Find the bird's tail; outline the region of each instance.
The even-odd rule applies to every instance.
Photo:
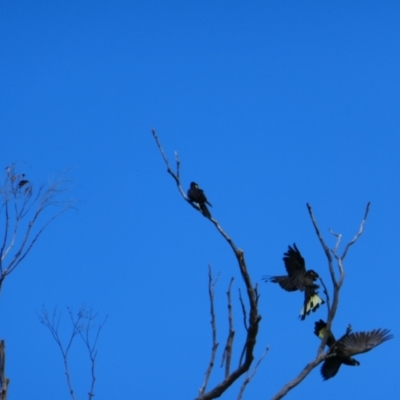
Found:
[[[319,337],[322,341],[323,340],[325,335],[326,335],[326,326],[327,326],[326,322],[321,319],[320,320],[315,322],[315,326],[314,331],[315,335]],[[330,330],[327,340],[326,344],[328,347],[332,347],[335,344],[336,340],[334,336]]]
[[[210,218],[211,218],[211,214],[209,210],[205,204],[204,203],[200,203],[199,205],[202,212],[205,217]]]
[[[320,320],[315,322],[315,326],[314,331],[315,335],[321,339],[321,341],[324,337],[326,329],[326,324],[321,318]]]
[[[310,314],[311,311],[315,312],[318,308],[320,305],[325,303],[323,299],[318,296],[318,294],[314,294],[306,298],[305,303],[302,308],[300,314],[300,318],[301,320],[305,320],[306,316]]]

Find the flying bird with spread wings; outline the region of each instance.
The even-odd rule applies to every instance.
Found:
[[[345,334],[340,339],[336,341],[334,335],[330,332],[326,343],[329,348],[328,354],[332,356],[326,359],[321,368],[321,373],[324,380],[330,379],[336,375],[339,369],[342,364],[353,366],[359,366],[361,363],[351,356],[367,352],[386,341],[393,338],[393,336],[388,329],[377,329],[367,332],[352,332],[350,324]],[[324,337],[326,330],[326,323],[322,320],[315,322],[315,328],[314,333],[322,340]]]
[[[203,190],[199,188],[198,184],[194,182],[191,182],[190,187],[187,193],[187,194],[189,198],[190,202],[194,202],[197,203],[203,215],[208,218],[211,218],[211,214],[207,206],[205,205],[207,204],[212,207],[211,203],[208,201],[205,195]]]
[[[306,316],[310,314],[311,311],[316,311],[321,304],[324,304],[324,300],[319,297],[317,290],[320,286],[314,283],[320,276],[313,270],[306,270],[305,265],[305,261],[295,243],[292,247],[288,245],[288,251],[284,255],[283,259],[285,266],[288,275],[267,277],[263,278],[266,282],[268,281],[279,284],[285,291],[294,291],[298,290],[304,292],[304,302],[300,314],[300,319],[305,320]]]

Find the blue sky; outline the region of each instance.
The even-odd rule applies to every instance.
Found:
[[[2,289],[0,337],[7,342],[7,375],[11,380],[9,399],[69,399],[59,350],[35,315],[42,308],[88,305],[108,319],[99,341],[96,399],[190,399],[196,396],[209,360],[211,337],[207,282],[207,264],[220,276],[216,290],[218,339],[222,348],[227,334],[226,290],[233,275],[236,337],[235,362],[240,355],[243,337],[242,318],[236,290],[243,287],[233,253],[211,224],[182,200],[164,165],[150,132],[155,128],[170,159],[179,151],[183,185],[198,181],[213,205],[212,214],[245,253],[252,280],[260,283],[260,311],[262,318],[255,354],[257,359],[268,345],[269,352],[247,390],[244,399],[268,399],[297,374],[315,355],[319,341],[313,334],[314,320],[327,317],[325,307],[301,323],[297,318],[303,298],[300,293],[285,293],[278,286],[261,282],[261,276],[283,273],[282,254],[295,241],[309,266],[329,282],[326,260],[308,217],[306,202],[310,202],[328,244],[335,245],[328,228],[341,232],[346,243],[357,231],[368,200],[372,204],[364,233],[345,259],[346,278],[333,328],[338,337],[351,322],[355,331],[389,327],[396,338],[360,357],[361,367],[342,367],[336,378],[324,383],[317,368],[287,398],[304,399],[322,392],[325,398],[398,399],[400,394],[397,382],[399,269],[392,263],[399,242],[400,114],[400,3],[393,1],[312,2],[284,1],[253,2],[25,1],[6,1],[0,3],[0,36],[2,59],[0,66],[0,157],[4,167],[15,161],[36,186],[50,180],[66,169],[74,184],[70,196],[78,200],[77,210],[66,213],[48,228],[27,259],[5,282]],[[89,363],[81,345],[77,343],[71,355],[72,377],[79,398],[86,398],[89,387]],[[236,399],[240,381],[223,398]],[[210,383],[218,382],[222,375],[218,367]]]

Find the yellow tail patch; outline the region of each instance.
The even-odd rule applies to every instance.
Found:
[[[325,302],[316,294],[314,294],[309,300],[305,307],[303,306],[300,313],[300,316],[309,315],[311,311],[316,311],[320,304],[322,304]]]

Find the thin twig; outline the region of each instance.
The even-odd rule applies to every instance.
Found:
[[[152,132],[153,136],[156,141],[158,147],[167,166],[167,171],[172,177],[175,181],[181,194],[186,201],[190,204],[196,209],[201,212],[200,208],[196,205],[194,203],[190,202],[188,196],[187,198],[186,194],[181,185],[180,178],[180,163],[179,159],[178,154],[179,153],[175,152],[175,158],[177,166],[177,174],[174,173],[171,167],[163,149],[160,143],[157,135],[155,130],[153,128]]]
[[[176,169],[177,171],[177,179],[179,183],[180,181],[180,162],[178,154],[178,152],[175,152]]]
[[[219,277],[219,273],[213,282],[212,273],[212,269],[209,263],[208,280],[208,288],[210,303],[211,324],[212,330],[212,346],[211,357],[205,376],[204,382],[202,386],[199,390],[199,395],[201,395],[205,392],[212,370],[215,363],[216,354],[218,346],[217,337],[216,319],[215,315],[214,302],[214,296],[215,286]]]
[[[263,353],[257,362],[254,368],[252,373],[249,376],[248,372],[247,375],[242,384],[240,390],[238,394],[237,400],[241,400],[243,396],[245,390],[249,382],[250,382],[257,372],[257,370],[259,366],[267,354],[269,350],[269,346],[267,346]]]
[[[69,351],[74,338],[78,333],[78,329],[79,317],[77,322],[73,322],[71,335],[68,343],[66,347],[63,346],[58,330],[61,313],[56,323],[55,318],[57,313],[55,308],[52,319],[50,319],[49,315],[45,307],[43,305],[42,310],[42,314],[38,316],[39,320],[45,327],[49,329],[59,348],[62,355],[67,382],[68,387],[70,395],[73,400],[76,400],[76,398],[71,378],[71,375],[69,367],[68,356]]]
[[[309,213],[311,219],[316,232],[318,238],[328,259],[328,264],[330,273],[332,278],[334,282],[334,284],[336,284],[336,280],[334,271],[333,266],[333,262],[332,257],[330,253],[330,251],[323,238],[318,227],[317,223],[312,210],[311,205],[307,202],[307,206]]]
[[[341,258],[343,261],[350,247],[351,246],[356,242],[363,232],[364,230],[366,220],[369,212],[370,206],[370,202],[368,202],[366,208],[364,216],[362,222],[361,222],[359,230],[354,237],[347,245],[341,257]]]
[[[3,278],[3,265],[4,253],[8,237],[10,220],[9,216],[8,203],[8,197],[7,194],[4,201],[5,209],[5,222],[4,237],[2,246],[0,250],[0,271],[1,275],[0,278],[4,279]]]
[[[330,302],[330,298],[328,290],[322,278],[320,276],[319,279],[323,287],[325,296],[326,298],[326,302],[328,310],[328,315],[330,314],[331,306]]]
[[[243,321],[246,332],[248,330],[247,321],[247,314],[245,306],[241,295],[241,291],[239,287],[238,292],[239,290],[239,299],[240,301],[243,314]]]
[[[222,360],[221,367],[225,362],[225,380],[229,375],[232,356],[233,347],[233,343],[235,332],[233,326],[233,315],[232,310],[231,293],[231,289],[234,278],[232,277],[230,281],[229,286],[227,293],[228,311],[228,319],[229,331],[226,344],[223,355]]]
[[[332,235],[336,237],[337,239],[334,249],[332,251],[333,254],[336,254],[340,245],[342,237],[342,235],[334,232],[332,229],[329,229],[329,231]]]
[[[88,319],[87,326],[84,327],[85,334],[83,334],[82,329],[79,332],[80,335],[85,345],[86,345],[91,363],[91,383],[90,390],[88,393],[88,399],[91,400],[94,396],[94,388],[96,380],[95,371],[95,364],[98,351],[96,347],[101,330],[107,321],[108,317],[107,315],[103,322],[97,326],[97,331],[92,345],[89,334],[91,329],[95,327],[91,324],[97,316],[92,314],[92,310],[91,309],[86,317]],[[83,309],[82,312],[86,312]]]
[[[245,306],[241,295],[241,291],[239,287],[239,299],[241,304],[243,315],[244,326],[246,331],[248,330],[247,321],[247,314]],[[244,346],[241,353],[239,360],[239,366],[242,365],[243,359],[244,355],[245,357],[246,350],[246,346]],[[255,290],[257,301],[258,303],[258,300],[257,285],[255,289]]]

